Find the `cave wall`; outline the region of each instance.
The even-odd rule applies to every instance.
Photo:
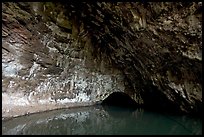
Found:
[[[190,113],[200,113],[202,106],[202,37],[202,15],[201,11],[202,7],[202,2],[174,2],[176,3],[162,2],[143,3],[137,2],[58,2],[33,2],[35,3],[23,2],[13,3],[5,1],[2,5],[2,104],[3,114],[8,115],[21,114],[18,110],[23,106],[28,109],[22,113],[40,111],[50,109],[81,105],[89,105],[93,103],[104,99],[114,92],[124,92],[127,94],[139,104],[147,107],[161,109],[170,109]]]
[[[55,9],[58,10],[56,14],[59,14],[59,7],[55,7],[50,11],[49,6],[53,3],[2,3],[3,12],[2,13],[2,35],[3,33],[2,42],[2,110],[3,117],[17,116],[23,114],[66,107],[92,105],[104,99],[114,92],[125,92],[124,77],[121,71],[111,65],[104,55],[99,61],[93,55],[93,50],[90,42],[76,37],[75,31],[76,27],[63,27],[68,24],[68,20],[60,26],[59,23],[54,21],[55,18],[63,20],[64,16],[60,18],[50,16],[50,12],[55,12]],[[46,11],[41,11],[41,6],[46,6],[48,7]]]
[[[150,108],[183,112],[201,114],[202,106],[202,23],[202,2],[150,2],[146,3],[134,2],[98,2],[92,3],[80,2],[78,3],[62,3],[67,10],[66,14],[69,18],[74,20],[79,26],[83,25],[86,31],[89,35],[92,43],[97,54],[106,54],[110,59],[123,73],[129,84],[133,90],[129,95],[139,104],[143,105]]]

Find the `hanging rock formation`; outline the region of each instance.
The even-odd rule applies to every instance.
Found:
[[[119,2],[115,3],[97,2],[92,3],[82,2],[66,2],[62,3],[40,2],[31,3],[27,2],[22,2],[16,3],[6,2],[2,4],[2,113],[3,117],[8,117],[65,107],[91,105],[103,100],[114,92],[123,92],[130,96],[140,106],[166,111],[166,110],[197,114],[201,114],[202,100],[202,63],[202,31],[201,22],[202,24],[201,2],[197,3],[173,3],[163,2],[159,3]]]

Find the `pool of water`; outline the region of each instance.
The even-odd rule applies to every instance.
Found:
[[[103,106],[98,105],[96,106],[86,107],[67,109],[55,110],[47,112],[38,113],[26,116],[19,117],[8,120],[2,120],[2,135],[9,134],[40,135],[202,135],[202,120],[200,119],[189,117],[184,115],[182,116],[170,115],[153,112],[142,109],[132,109],[110,106],[103,107]]]

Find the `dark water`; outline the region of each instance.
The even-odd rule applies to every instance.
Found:
[[[91,106],[92,107],[85,107],[69,109],[56,110],[42,113],[38,114],[33,114],[28,116],[24,116],[16,118],[10,120],[2,121],[2,134],[26,134],[57,135],[123,135],[173,135],[202,135],[202,123],[201,119],[192,118],[187,116],[179,116],[163,114],[153,112],[142,109],[138,109],[134,110],[116,107]]]

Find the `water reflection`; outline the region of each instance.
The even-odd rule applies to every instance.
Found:
[[[48,112],[44,112],[39,114],[35,114],[28,116],[24,116],[12,119],[13,120],[2,121],[2,134],[11,134],[44,135],[101,135],[125,134],[144,135],[159,135],[161,134],[166,135],[175,135],[184,134],[188,135],[195,134],[202,134],[202,121],[198,119],[190,118],[186,116],[179,116],[165,115],[153,112],[150,112],[143,109],[135,109],[137,110],[115,107],[111,107],[94,106],[90,107],[87,107],[68,109],[57,110]]]

